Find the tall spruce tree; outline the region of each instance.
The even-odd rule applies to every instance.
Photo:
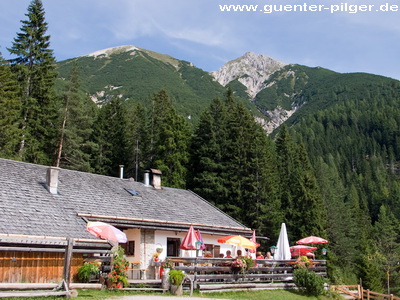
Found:
[[[297,213],[293,210],[294,208],[294,204],[293,185],[297,180],[294,168],[295,168],[295,151],[293,142],[286,126],[283,125],[277,137],[275,142],[277,155],[277,165],[279,174],[280,184],[280,191],[279,191],[281,202],[282,212],[284,215],[284,220],[291,229],[291,225],[290,221],[292,218],[292,214]]]
[[[102,107],[94,124],[94,129],[92,139],[96,147],[93,147],[92,156],[92,166],[97,173],[115,177],[119,176],[119,165],[124,165],[125,167],[128,163],[129,151],[127,120],[127,111],[120,98],[114,97],[111,101]]]
[[[57,122],[57,103],[53,87],[56,79],[55,66],[55,61],[52,50],[49,47],[50,36],[46,35],[47,27],[43,5],[40,0],[32,0],[28,8],[27,19],[22,21],[21,31],[14,40],[12,46],[9,50],[11,54],[17,56],[10,61],[17,76],[20,86],[20,96],[22,104],[22,112],[20,126],[22,133],[18,150],[20,159],[31,162],[49,164],[54,157],[56,146],[55,140],[58,126]]]
[[[296,240],[308,235],[314,235],[325,236],[325,210],[322,199],[316,180],[314,172],[308,159],[308,155],[302,143],[295,143],[286,126],[283,126],[276,139],[276,146],[278,158],[278,165],[281,187],[280,193],[282,209],[285,213],[285,219],[288,229],[288,234],[291,240]]]
[[[62,96],[63,97],[62,118],[62,124],[60,132],[58,152],[56,165],[65,168],[89,172],[91,171],[89,154],[90,144],[89,139],[91,135],[95,114],[94,104],[84,93],[80,91],[80,78],[78,66],[75,62],[71,70],[71,72],[66,84],[66,89]]]
[[[4,158],[14,159],[17,158],[16,151],[20,141],[20,134],[19,123],[21,111],[21,104],[20,99],[17,94],[18,92],[18,86],[14,75],[11,71],[9,65],[4,60],[0,52],[0,130],[0,156]]]
[[[162,90],[153,96],[150,117],[150,124],[149,128],[150,140],[150,158],[148,168],[153,167],[162,171],[164,183],[167,186],[182,188],[186,187],[187,173],[187,167],[189,160],[189,144],[191,135],[189,126],[186,120],[178,114],[173,106],[172,101],[165,90]]]
[[[148,163],[148,157],[149,151],[148,149],[150,141],[149,141],[147,112],[142,104],[138,104],[134,106],[133,111],[129,113],[128,118],[128,152],[129,154],[128,159],[127,174],[132,177],[133,176],[135,180],[139,181],[143,179],[142,177],[145,169]]]
[[[400,268],[399,264],[400,258],[400,236],[399,231],[400,229],[399,222],[391,212],[387,211],[386,207],[382,204],[378,217],[378,221],[374,225],[374,232],[375,240],[377,244],[377,248],[381,255],[380,256],[379,262],[385,274],[385,287],[388,294],[398,293],[400,291],[399,282],[400,278],[399,274]]]
[[[191,147],[191,162],[192,176],[190,176],[189,185],[194,191],[213,203],[219,207],[223,207],[226,203],[229,191],[225,181],[227,179],[226,170],[226,144],[228,143],[227,118],[227,109],[225,103],[218,98],[213,100],[208,109],[201,114],[199,123],[195,131]]]
[[[266,134],[243,105],[234,101],[232,93],[228,89],[224,102],[216,98],[201,116],[200,121],[195,131],[192,146],[192,179],[189,184],[191,188],[206,199],[210,200],[218,207],[245,224],[257,230],[257,235],[271,236],[271,228],[275,225],[279,226],[281,219],[279,211],[280,206],[277,191],[278,186],[275,165],[274,149],[271,141]]]
[[[355,275],[355,262],[358,244],[358,228],[351,212],[349,205],[346,201],[346,190],[341,180],[339,173],[335,164],[335,158],[331,155],[329,155],[326,164],[321,157],[318,163],[315,167],[317,171],[317,179],[324,202],[327,214],[327,223],[326,230],[328,235],[329,245],[329,277],[335,283],[340,283],[344,282],[357,283],[358,279]]]

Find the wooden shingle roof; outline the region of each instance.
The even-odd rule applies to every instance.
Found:
[[[164,187],[159,190],[132,180],[62,169],[59,172],[58,194],[54,195],[49,192],[46,186],[46,172],[49,167],[4,159],[0,159],[0,234],[16,234],[42,236],[71,237],[85,239],[94,237],[85,230],[87,220],[101,220],[111,223],[120,228],[133,228],[137,227],[181,231],[186,231],[190,224],[205,232],[223,234],[248,234],[251,230],[227,215],[191,191]]]

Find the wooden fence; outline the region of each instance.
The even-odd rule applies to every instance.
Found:
[[[257,266],[249,269],[244,272],[238,272],[232,269],[230,265],[234,259],[208,258],[192,258],[170,257],[168,258],[175,263],[175,269],[181,270],[185,271],[190,282],[191,289],[198,289],[201,291],[220,291],[226,289],[244,290],[257,289],[266,289],[271,288],[272,284],[278,284],[280,288],[286,287],[294,287],[293,280],[293,271],[296,260],[256,260]],[[314,260],[313,265],[308,268],[322,276],[326,276],[326,260]]]
[[[359,285],[332,285],[330,288],[334,291],[338,292],[342,294],[346,294],[354,299],[371,300],[375,299],[384,300],[400,300],[400,297],[395,296],[391,294],[384,294],[371,291],[367,289],[364,289],[361,284]]]
[[[0,282],[5,283],[19,283],[23,282],[38,283],[59,282],[63,279],[64,257],[64,252],[36,252],[0,251]],[[71,264],[71,272],[72,276],[77,273],[77,269],[83,264],[83,253],[74,253]]]

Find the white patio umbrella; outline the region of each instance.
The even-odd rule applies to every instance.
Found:
[[[282,223],[281,228],[280,234],[278,240],[276,247],[277,247],[274,257],[275,260],[289,260],[291,259],[291,255],[288,236],[285,223]]]

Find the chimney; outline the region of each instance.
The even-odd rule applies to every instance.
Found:
[[[150,184],[150,178],[149,180],[150,175],[148,170],[146,170],[144,174],[144,184],[145,186],[149,186]]]
[[[124,165],[119,165],[120,169],[120,179],[123,179],[124,171]]]
[[[155,189],[161,189],[161,178],[162,172],[160,170],[154,169],[150,169],[152,174],[152,184]]]
[[[55,167],[50,167],[47,169],[46,180],[47,187],[50,193],[56,195],[58,194],[58,177],[60,169],[61,168]]]

